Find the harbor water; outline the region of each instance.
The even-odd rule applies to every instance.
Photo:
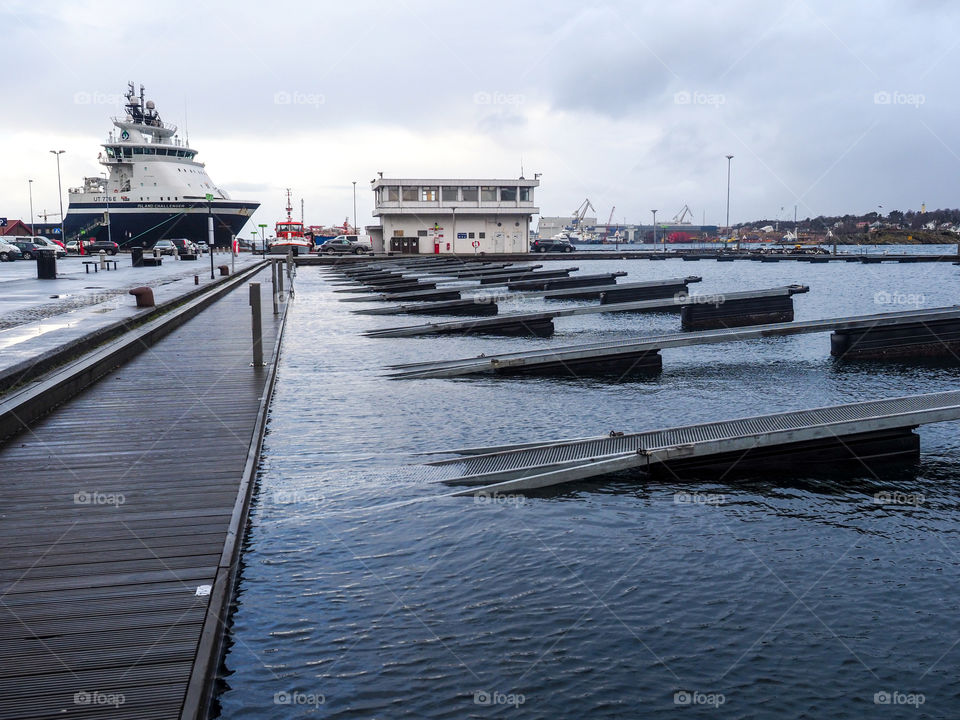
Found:
[[[678,313],[593,315],[557,319],[554,338],[448,337],[370,339],[362,331],[438,320],[415,316],[363,316],[349,311],[377,305],[340,302],[325,268],[305,267],[298,271],[245,548],[218,705],[223,718],[647,718],[682,709],[703,717],[772,718],[953,717],[960,704],[960,439],[955,422],[922,427],[920,462],[884,468],[847,468],[823,475],[758,471],[703,480],[651,480],[629,475],[565,486],[526,497],[450,498],[422,467],[426,453],[451,448],[627,432],[915,393],[958,388],[960,362],[840,363],[830,357],[827,333],[665,350],[663,374],[644,378],[475,377],[452,380],[386,381],[385,365],[679,331]],[[700,274],[690,292],[719,293],[803,283],[811,292],[793,298],[797,320],[955,305],[959,269],[948,263],[896,264],[610,260],[556,262],[585,274],[625,270],[621,283]],[[541,299],[502,302],[501,313],[561,306]]]

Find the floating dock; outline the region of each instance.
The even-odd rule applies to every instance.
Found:
[[[458,495],[485,495],[523,492],[628,471],[652,474],[666,471],[674,475],[725,472],[771,466],[777,462],[791,468],[810,463],[828,467],[838,462],[881,463],[900,458],[917,456],[920,442],[912,430],[923,424],[960,420],[960,390],[838,405],[628,434],[614,433],[608,436],[490,448],[471,448],[452,452],[463,456],[428,464],[444,467],[457,474],[441,483],[474,486]]]
[[[512,374],[525,372],[578,375],[594,372],[624,374],[638,372],[657,372],[662,366],[660,349],[834,331],[841,334],[850,331],[863,332],[872,339],[871,356],[875,356],[888,337],[883,357],[946,356],[956,358],[960,348],[960,305],[933,309],[771,324],[742,328],[708,330],[668,335],[628,338],[615,341],[549,348],[443,361],[433,361],[392,366],[394,378],[436,378],[480,374]],[[838,357],[858,358],[857,347],[853,346]],[[916,342],[902,342],[903,333],[913,333]]]
[[[713,307],[720,303],[729,307],[749,302],[751,307],[778,303],[794,294],[808,292],[808,287],[800,285],[791,285],[777,288],[730,293],[719,296],[678,295],[673,298],[560,308],[530,313],[519,313],[481,319],[445,322],[367,331],[366,336],[383,338],[451,334],[476,334],[483,333],[515,336],[526,335],[544,337],[554,334],[553,320],[557,318],[603,313],[630,312],[646,312],[672,310],[679,311],[688,307]],[[738,319],[744,324],[751,324],[757,312],[751,308],[748,315],[738,317],[732,312],[723,315],[730,324],[737,324]]]
[[[0,672],[0,717],[32,719],[65,717],[192,720],[207,717],[216,686],[232,592],[235,581],[287,305],[273,315],[269,270],[253,278],[244,272],[221,298],[206,305],[202,296],[2,398],[4,415],[46,398],[63,403],[0,448],[5,518],[0,525],[0,615],[6,659]],[[266,367],[252,367],[249,279],[262,284],[260,302]],[[182,312],[192,313],[164,337],[164,324]],[[49,395],[74,382],[71,400]],[[138,356],[119,355],[127,347]]]

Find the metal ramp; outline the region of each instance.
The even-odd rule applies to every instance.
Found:
[[[932,309],[770,324],[728,329],[697,331],[656,336],[625,338],[620,340],[549,348],[443,361],[432,361],[389,366],[389,369],[400,371],[389,376],[395,378],[436,378],[488,373],[513,372],[566,363],[581,364],[657,351],[666,348],[740,341],[754,339],[843,330],[870,329],[908,323],[926,323],[960,318],[960,305]]]
[[[830,406],[627,434],[494,448],[472,448],[450,451],[462,456],[427,464],[444,467],[454,475],[439,482],[451,485],[482,486],[457,494],[502,493],[529,490],[582,480],[628,469],[643,469],[661,463],[810,442],[835,440],[850,436],[897,430],[907,431],[920,425],[960,419],[960,390]]]

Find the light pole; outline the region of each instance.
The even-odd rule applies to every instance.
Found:
[[[266,247],[264,235],[265,229],[267,226],[267,224],[259,224],[258,226],[260,229],[261,243],[262,257],[266,257]]]
[[[354,228],[354,232],[358,234],[357,218],[356,199],[356,189],[357,181],[352,181],[353,187],[353,208]]]
[[[653,218],[653,243],[655,247],[657,240],[656,214],[658,210],[654,209],[652,210]],[[665,253],[665,246],[663,249]]]
[[[60,155],[64,153],[64,150],[49,150],[50,153],[55,154],[57,163],[58,187],[58,197],[60,210],[61,242],[66,243],[66,239],[64,231],[64,220],[62,204],[62,191],[60,165]]]
[[[105,198],[105,202],[107,209],[107,214],[106,212],[107,219],[108,241],[112,243],[111,223],[109,203],[109,197],[108,178],[106,173],[99,173],[104,176],[105,182],[104,186]]]
[[[28,183],[29,196],[30,214],[30,218],[31,234],[36,234],[33,228],[34,222],[34,216],[32,198],[32,186],[33,180],[29,178]]]

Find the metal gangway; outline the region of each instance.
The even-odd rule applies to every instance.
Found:
[[[458,495],[520,492],[578,481],[627,470],[647,470],[665,463],[747,452],[763,448],[789,450],[799,444],[834,441],[842,443],[852,436],[895,431],[909,432],[920,425],[960,419],[960,391],[946,391],[763,415],[642,432],[491,447],[465,448],[437,454],[454,454],[458,457],[426,463],[444,469],[448,477],[438,481],[446,484],[472,486]]]
[[[652,336],[633,337],[617,340],[456,359],[403,364],[389,366],[392,378],[440,378],[476,374],[527,371],[567,363],[582,367],[587,363],[633,357],[657,352],[661,349],[824,332],[862,329],[871,330],[890,326],[955,320],[960,319],[960,305],[929,309],[780,323]]]

